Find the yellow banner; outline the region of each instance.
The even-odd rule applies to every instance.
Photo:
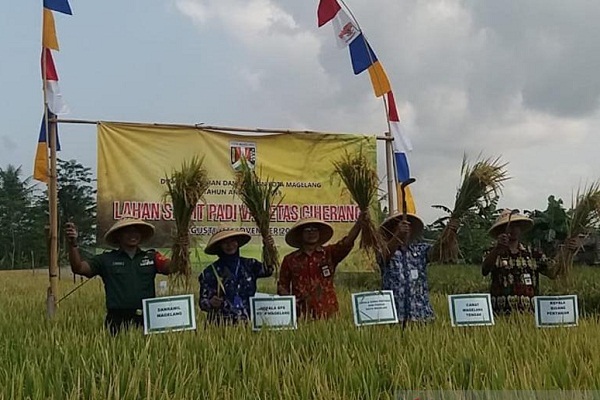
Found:
[[[183,161],[196,156],[204,157],[204,164],[212,184],[205,195],[205,203],[198,203],[191,232],[195,240],[193,245],[202,248],[215,230],[224,227],[240,227],[254,236],[250,246],[257,252],[261,242],[257,228],[239,198],[233,194],[233,184],[236,170],[243,155],[253,165],[259,176],[281,182],[282,201],[275,211],[271,224],[273,236],[279,246],[285,247],[284,236],[291,226],[300,218],[315,217],[332,223],[335,233],[334,240],[342,237],[347,233],[358,216],[359,211],[342,184],[333,173],[332,162],[341,158],[345,151],[354,152],[361,149],[376,167],[376,140],[374,136],[343,134],[286,133],[263,135],[245,134],[241,135],[197,129],[189,127],[157,126],[133,124],[99,123],[98,128],[98,243],[102,243],[102,237],[109,227],[125,214],[145,219],[155,225],[156,232],[149,246],[168,249],[171,245],[174,228],[172,206],[162,200],[166,189],[165,178],[175,169],[179,169]],[[289,248],[280,248],[283,255]]]

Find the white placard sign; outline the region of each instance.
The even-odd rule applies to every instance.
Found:
[[[577,326],[579,317],[577,295],[565,295],[563,296],[538,296],[534,297],[536,327]]]
[[[250,302],[252,329],[256,331],[263,329],[271,329],[275,330],[288,329],[297,329],[297,323],[296,300],[295,296],[289,296],[267,295],[260,292],[258,295],[250,298]]]
[[[452,326],[471,326],[494,325],[494,318],[491,305],[491,298],[490,294],[461,294],[459,295],[449,295],[448,297],[450,314]]]
[[[143,300],[144,334],[165,332],[169,331],[196,330],[196,323],[194,301],[194,295],[183,295],[144,299]]]
[[[389,324],[398,323],[398,317],[395,305],[393,292],[389,290],[382,291],[352,293],[352,303],[355,326],[382,324]]]

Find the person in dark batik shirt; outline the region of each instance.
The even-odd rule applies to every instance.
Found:
[[[251,237],[248,233],[237,230],[223,230],[214,234],[205,248],[205,253],[218,256],[217,260],[204,269],[199,277],[200,287],[200,296],[199,305],[202,310],[207,312],[207,318],[209,322],[219,324],[235,324],[241,321],[247,321],[251,319],[249,299],[255,295],[257,286],[257,279],[272,276],[274,266],[267,266],[255,259],[241,257],[239,249],[250,241]],[[273,239],[269,236],[263,241],[272,243]]]
[[[380,228],[385,244],[383,251],[377,257],[382,279],[382,290],[392,290],[399,321],[414,321],[425,322],[434,319],[434,313],[430,303],[427,276],[427,267],[431,245],[418,241],[423,231],[424,225],[422,221],[417,215],[408,213],[405,222],[401,213],[388,217],[382,224]]]
[[[494,313],[500,315],[510,314],[514,311],[530,313],[534,311],[534,304],[533,297],[539,295],[540,275],[544,275],[552,279],[556,278],[555,260],[547,258],[541,251],[528,248],[520,241],[522,234],[533,227],[533,220],[515,211],[505,210],[489,230],[489,234],[496,239],[496,244],[485,257],[482,267],[482,274],[486,276],[491,274],[490,294]],[[566,244],[568,250],[574,252],[578,247],[577,240],[569,240]]]

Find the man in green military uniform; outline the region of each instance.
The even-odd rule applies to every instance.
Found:
[[[142,305],[142,299],[155,297],[155,277],[157,273],[169,274],[169,260],[157,251],[140,249],[139,245],[153,236],[154,232],[154,226],[142,220],[133,218],[123,218],[115,223],[106,233],[104,238],[107,243],[118,248],[95,256],[88,262],[81,259],[78,248],[77,240],[78,234],[76,226],[72,223],[67,223],[65,232],[69,243],[69,260],[73,273],[85,276],[89,278],[99,275],[102,279],[105,286],[107,315],[105,321],[105,325],[112,335],[117,333],[124,327],[130,325],[143,326]]]

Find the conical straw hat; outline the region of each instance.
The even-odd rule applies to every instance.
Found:
[[[511,210],[505,209],[495,222],[489,230],[489,234],[494,238],[501,234],[506,229],[506,225],[510,222],[511,225],[515,224],[520,226],[523,232],[528,230],[533,227],[533,220],[523,215],[518,213],[512,214]]]
[[[309,225],[316,225],[319,229],[319,246],[325,243],[331,239],[333,235],[333,227],[329,224],[319,219],[313,218],[309,218],[298,221],[287,233],[285,237],[286,243],[292,247],[296,248],[300,248],[302,245],[302,232],[303,228]]]
[[[238,246],[241,247],[248,243],[251,239],[251,235],[243,231],[236,229],[229,228],[225,228],[212,235],[204,251],[207,254],[214,255],[218,254],[220,242],[226,239],[233,238],[237,238]]]
[[[118,221],[104,234],[104,239],[109,245],[119,247],[118,234],[119,230],[131,226],[136,226],[140,230],[141,234],[141,242],[144,242],[151,238],[154,234],[154,226],[151,224],[140,219],[131,217],[124,217]]]
[[[386,237],[390,237],[392,234],[397,224],[402,221],[403,215],[402,213],[396,213],[386,218],[382,223],[380,227]],[[424,228],[424,224],[420,217],[415,214],[407,213],[407,220],[410,224],[411,228],[411,242],[418,237],[423,233]]]

